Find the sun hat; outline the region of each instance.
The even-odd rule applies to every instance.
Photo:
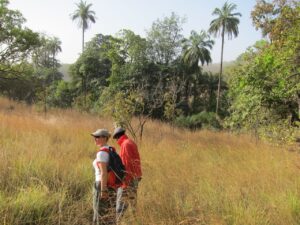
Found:
[[[107,137],[109,138],[111,135],[107,129],[99,129],[94,132],[90,134],[93,135],[91,136],[98,137],[100,136]]]
[[[125,129],[121,127],[117,127],[117,129],[116,127],[113,133],[113,138],[115,139],[118,134],[125,133],[126,130]]]

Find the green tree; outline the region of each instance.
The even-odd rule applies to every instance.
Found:
[[[95,13],[94,11],[90,10],[90,8],[92,5],[93,4],[88,4],[85,2],[81,0],[80,2],[76,4],[77,8],[73,14],[72,13],[71,18],[74,22],[74,20],[78,20],[78,27],[82,29],[82,53],[84,50],[84,36],[85,30],[87,30],[88,29],[91,22],[94,23],[95,23],[96,20]]]
[[[183,60],[191,66],[198,66],[200,61],[202,66],[206,63],[208,64],[212,61],[210,53],[211,48],[212,49],[214,42],[206,32],[202,30],[199,34],[195,31],[191,31],[191,35],[190,35],[189,39],[184,39],[183,42]]]
[[[170,17],[166,17],[162,20],[158,19],[153,23],[151,29],[147,33],[147,40],[149,43],[149,55],[151,60],[158,63],[167,65],[179,56],[181,51],[181,43],[183,38],[182,31],[182,25],[185,21],[185,19],[180,17],[173,12]]]
[[[50,39],[48,45],[49,51],[51,52],[52,58],[52,73],[53,71],[52,81],[56,80],[55,79],[55,75],[59,66],[58,60],[56,59],[56,55],[60,52],[62,51],[61,45],[61,41],[56,37],[54,37]]]
[[[33,51],[32,58],[33,63],[36,70],[41,72],[37,72],[37,73],[39,77],[44,79],[47,85],[49,85],[57,80],[61,80],[62,79],[62,75],[58,70],[58,69],[60,65],[57,59],[56,58],[57,53],[61,51],[61,44],[60,40],[56,37],[49,37],[45,35],[40,35],[41,45]]]
[[[51,102],[53,106],[64,108],[67,108],[72,106],[74,95],[74,90],[71,86],[71,83],[69,83],[63,80],[62,80],[58,82],[57,86],[55,86],[55,88],[53,96],[52,96],[53,98]]]
[[[9,9],[8,7],[9,1],[5,0],[1,0],[0,3],[0,43],[0,80],[9,79],[22,79],[23,70],[20,70],[26,67],[16,65],[20,64],[25,63],[25,64],[33,50],[40,45],[39,34],[27,28],[24,28],[23,25],[26,20],[19,11]]]
[[[39,34],[23,26],[26,20],[19,11],[15,10],[9,9],[9,1],[5,0],[0,0],[0,52],[0,93],[14,100],[24,100],[29,103],[31,103],[35,100],[36,94],[36,88],[38,87],[38,83],[33,75],[34,70],[31,64],[28,62],[33,51],[35,49],[40,46],[40,41]]]
[[[275,37],[279,35],[276,35],[276,29],[274,29],[274,25],[276,24],[278,25],[276,21],[281,13],[285,8],[293,8],[296,4],[300,4],[295,0],[275,0],[271,1],[261,0],[257,0],[253,10],[251,12],[251,17],[254,25],[257,30],[260,29],[262,32],[263,36],[268,36],[272,42],[274,36]],[[287,25],[289,24],[285,23],[283,24]],[[297,15],[293,15],[296,16],[297,19]]]
[[[300,6],[298,2],[297,4],[284,6],[274,20],[269,32],[272,36],[272,42],[264,41],[259,42],[240,57],[236,66],[232,67],[230,83],[231,114],[228,120],[230,126],[256,130],[254,131],[261,136],[266,136],[275,140],[281,140],[286,141],[293,140],[296,136],[297,122],[299,122],[300,106],[300,44],[299,40],[300,34],[300,24],[298,19],[300,14]]]
[[[51,102],[54,98],[55,91],[58,81],[61,80],[63,75],[58,71],[60,65],[58,61],[55,57],[56,55],[61,49],[60,45],[61,43],[58,38],[54,37],[54,38],[49,37],[45,35],[41,35],[41,46],[33,51],[32,58],[34,69],[34,75],[36,79],[39,84],[40,88],[36,90],[39,100],[43,101],[45,116],[47,112],[47,105],[54,103]]]
[[[97,34],[92,40],[87,43],[85,50],[80,56],[77,60],[70,68],[70,72],[72,79],[72,85],[75,90],[77,90],[77,103],[75,104],[83,106],[86,109],[93,107],[92,105],[86,105],[88,99],[90,103],[95,103],[98,99],[101,94],[103,89],[109,84],[107,80],[111,73],[111,69],[112,65],[111,61],[108,56],[111,46],[112,36],[108,35]]]
[[[212,14],[212,15],[217,16],[217,18],[212,20],[210,24],[209,32],[213,34],[215,36],[219,36],[220,34],[222,39],[221,52],[221,57],[220,68],[219,79],[217,97],[216,109],[216,113],[218,116],[219,104],[220,96],[221,82],[221,78],[223,70],[223,58],[224,42],[225,34],[227,34],[229,39],[231,39],[233,35],[236,38],[239,32],[238,28],[239,20],[237,17],[242,15],[240,13],[236,13],[232,12],[236,9],[236,5],[231,3],[226,2],[221,9],[216,7]]]

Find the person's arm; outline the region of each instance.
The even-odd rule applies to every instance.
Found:
[[[107,163],[103,162],[100,162],[99,161],[98,166],[101,172],[101,186],[100,195],[101,199],[104,199],[108,197],[107,181],[108,177],[107,167]]]

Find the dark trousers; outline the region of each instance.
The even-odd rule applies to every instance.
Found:
[[[108,195],[109,195],[108,199],[102,200],[100,198],[101,185],[100,182],[96,182],[93,189],[93,208],[94,212],[93,221],[93,225],[115,225],[116,223],[116,192],[113,188],[108,188]]]

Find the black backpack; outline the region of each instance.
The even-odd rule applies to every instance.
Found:
[[[115,174],[116,178],[116,184],[121,184],[125,177],[126,173],[125,167],[120,157],[113,147],[109,146],[108,148],[106,147],[101,148],[100,150],[103,151],[107,152],[109,155],[108,171],[112,171]]]

